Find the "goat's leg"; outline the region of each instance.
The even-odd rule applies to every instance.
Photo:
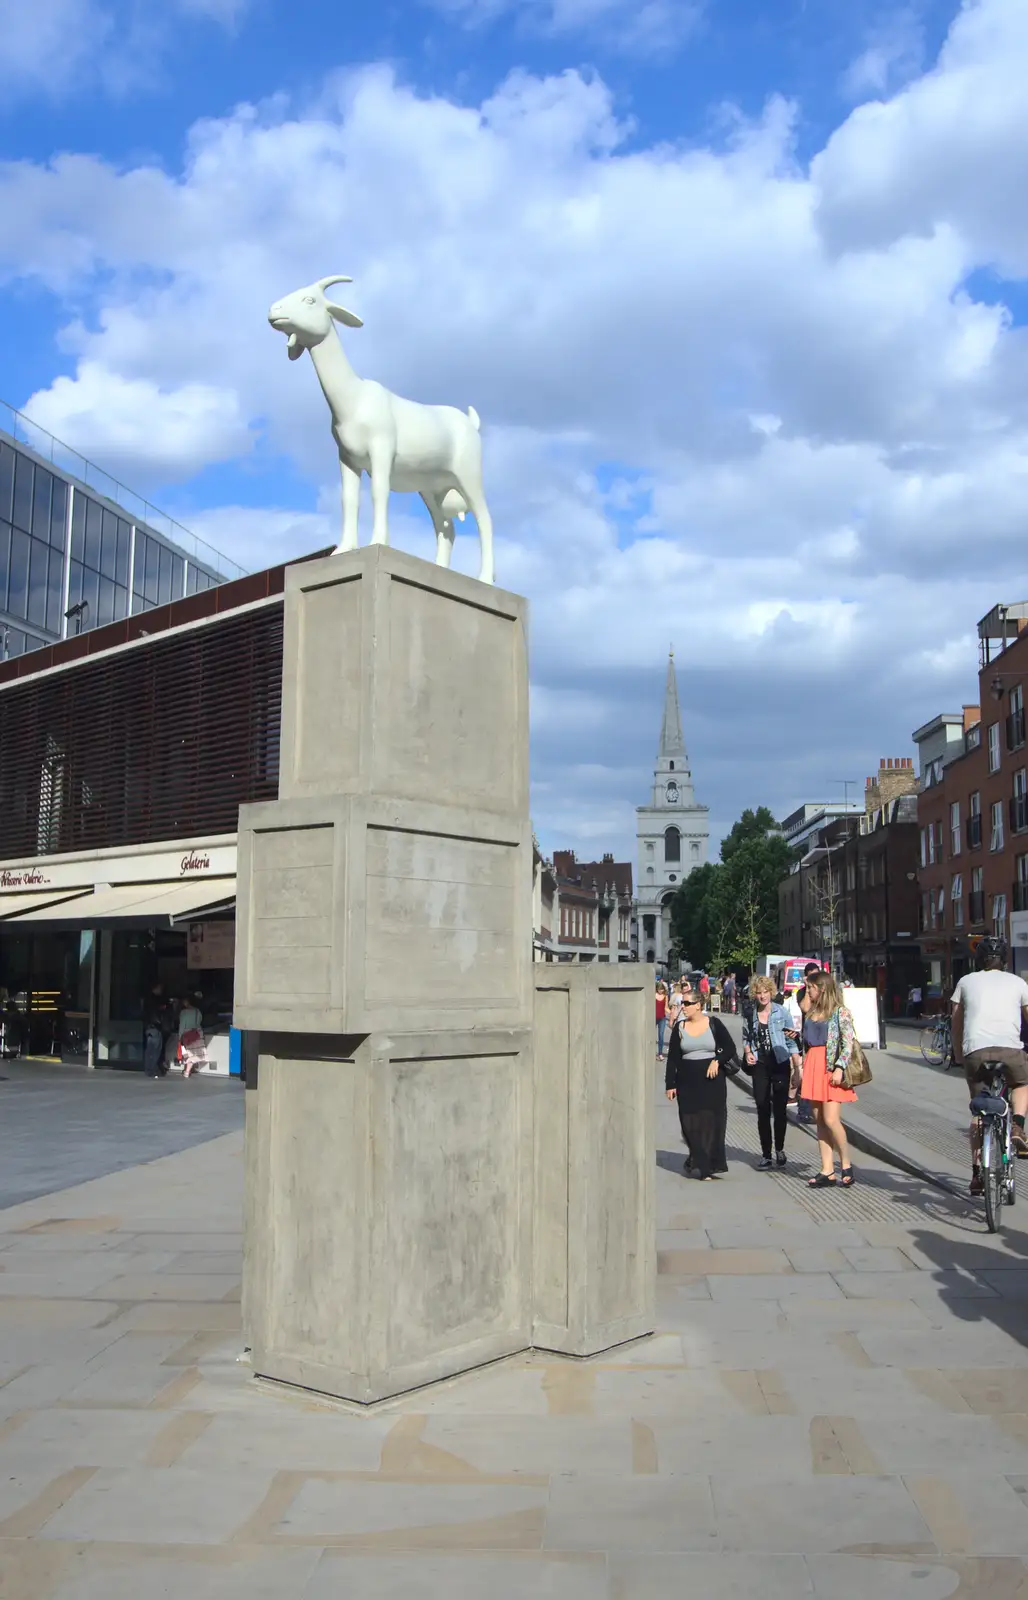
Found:
[[[340,459],[343,527],[341,540],[333,553],[341,553],[358,548],[358,527],[361,474],[354,471]]]
[[[454,534],[453,524],[443,511],[440,499],[428,492],[422,492],[421,497],[431,516],[436,538],[436,564],[445,567],[449,567],[452,553]]]
[[[452,520],[444,518],[439,526],[438,534],[436,564],[449,569],[453,552],[455,533],[454,525]]]
[[[460,490],[469,510],[475,517],[479,533],[481,554],[479,580],[488,584],[494,584],[493,526],[480,478],[476,473],[474,481],[461,483]]]
[[[391,452],[379,449],[371,451],[370,462],[370,470],[373,511],[373,528],[371,544],[389,545],[388,520],[388,508],[393,458]]]

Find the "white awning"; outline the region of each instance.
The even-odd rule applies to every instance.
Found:
[[[76,889],[52,889],[43,891],[6,893],[0,894],[0,921],[7,920],[33,912],[41,908],[60,905],[90,893],[85,887]]]
[[[102,925],[134,924],[138,926],[161,925],[170,926],[200,913],[231,908],[235,902],[236,882],[234,876],[203,881],[102,886],[69,902],[41,906],[22,915],[8,915],[7,921],[23,925],[57,924],[69,928],[87,928]]]

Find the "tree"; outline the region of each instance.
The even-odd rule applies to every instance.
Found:
[[[670,915],[672,938],[685,962],[702,967],[710,965],[719,922],[718,889],[723,867],[713,863],[706,863],[692,871],[679,888],[671,905]]]
[[[760,955],[778,949],[778,886],[788,869],[791,854],[769,809],[763,806],[745,810],[722,843],[720,863],[710,863],[693,871],[682,884],[671,906],[672,936],[684,956],[698,966],[718,971],[730,962],[751,969]]]
[[[809,889],[814,912],[814,923],[818,933],[819,948],[822,960],[828,955],[831,971],[836,971],[836,954],[838,946],[843,942],[840,915],[840,876],[833,866],[831,849],[829,846],[826,863],[819,867],[816,877],[810,882]]]
[[[721,845],[720,856],[723,863],[729,863],[740,848],[752,840],[763,842],[769,834],[778,834],[778,825],[768,808],[762,805],[755,811],[749,808],[745,810],[740,818],[733,826]]]
[[[788,847],[765,808],[761,808],[761,813],[770,819],[770,827],[764,826],[759,834],[751,828],[745,837],[732,839],[724,866],[726,880],[722,893],[731,907],[739,925],[736,940],[738,962],[752,969],[759,955],[777,950],[779,941],[779,884],[788,872],[790,856]]]

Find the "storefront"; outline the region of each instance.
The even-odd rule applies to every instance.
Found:
[[[0,1040],[5,1054],[82,1064],[133,1069],[142,1066],[144,1013],[157,984],[170,1001],[199,995],[212,1070],[230,1072],[236,877],[236,836],[220,837],[0,863]]]
[[[1023,976],[1028,976],[1028,911],[1013,911],[1010,916],[1010,933],[1011,965],[1013,970]]]

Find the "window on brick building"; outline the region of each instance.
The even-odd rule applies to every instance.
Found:
[[[963,901],[962,874],[958,873],[953,875],[951,883],[952,922],[955,929],[963,926]]]
[[[961,852],[962,841],[961,828],[960,806],[959,801],[955,801],[950,804],[950,820],[951,856],[958,856]]]
[[[999,771],[1001,762],[1000,724],[995,722],[988,727],[988,769],[991,774]]]
[[[1002,800],[992,803],[990,810],[990,852],[1001,852],[1004,847],[1004,806]]]
[[[920,830],[920,864],[923,869],[928,865],[928,829],[923,826]]]
[[[1005,893],[993,895],[992,904],[992,917],[993,933],[997,936],[1006,938],[1007,906],[1007,897]]]

